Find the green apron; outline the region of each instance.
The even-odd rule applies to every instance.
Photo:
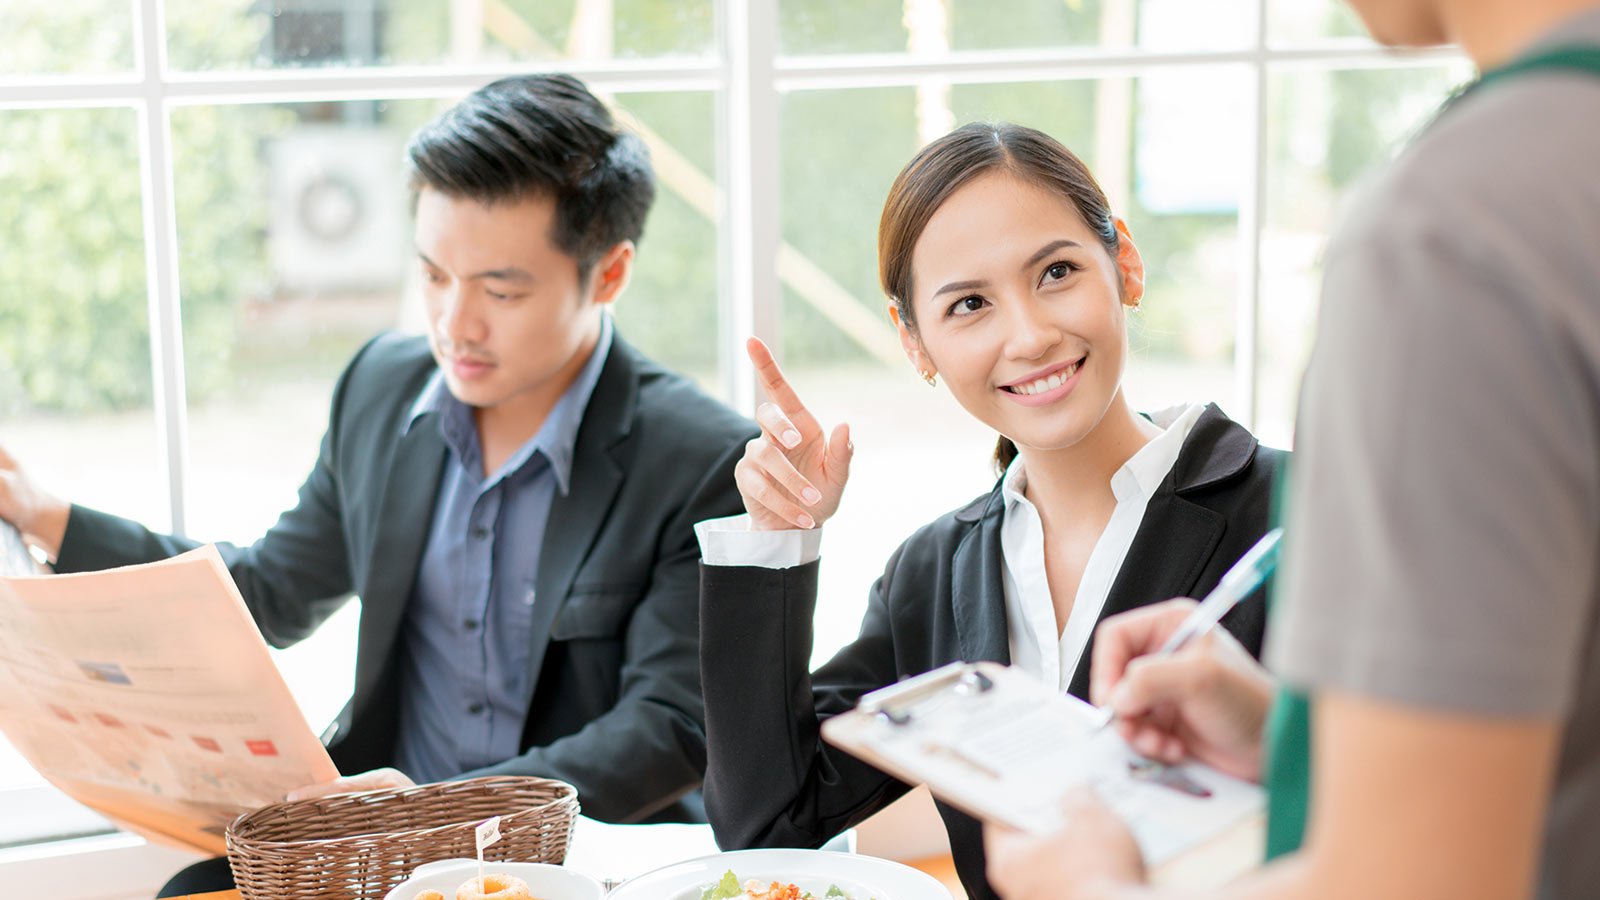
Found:
[[[1265,772],[1264,783],[1269,793],[1266,850],[1268,860],[1296,850],[1302,845],[1310,798],[1312,700],[1306,693],[1282,686],[1267,722]],[[1460,99],[1486,86],[1516,75],[1534,71],[1564,70],[1584,72],[1600,77],[1600,46],[1570,46],[1555,48],[1517,59],[1500,68],[1485,73],[1449,101],[1440,114],[1447,112]]]

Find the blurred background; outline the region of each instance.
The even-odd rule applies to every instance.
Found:
[[[876,285],[875,226],[889,182],[919,146],[964,121],[1005,119],[1050,131],[1087,161],[1130,226],[1150,271],[1147,296],[1134,321],[1127,391],[1138,409],[1212,400],[1275,446],[1291,446],[1295,399],[1315,320],[1320,251],[1343,194],[1404,144],[1471,69],[1451,50],[1393,54],[1370,44],[1350,12],[1329,0],[82,0],[6,0],[0,13],[0,267],[0,442],[60,495],[207,540],[253,541],[289,506],[316,453],[334,377],[359,344],[383,329],[420,330],[401,156],[410,131],[480,84],[515,71],[570,70],[584,78],[651,147],[661,187],[617,321],[628,340],[748,412],[755,398],[740,347],[748,332],[767,337],[819,419],[852,423],[859,454],[843,509],[826,530],[816,660],[852,638],[870,585],[895,546],[921,524],[990,488],[993,437],[940,389],[928,390],[901,355]],[[351,602],[316,637],[277,656],[315,731],[333,717],[349,692],[358,602]],[[0,849],[106,831],[107,824],[60,801],[0,739],[0,809],[30,811],[0,818]]]

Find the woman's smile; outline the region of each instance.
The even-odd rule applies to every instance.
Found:
[[[1070,393],[1077,382],[1076,376],[1087,358],[1086,354],[1074,360],[1063,364],[1055,365],[999,386],[1000,390],[1018,403],[1029,406],[1040,406],[1055,402]]]

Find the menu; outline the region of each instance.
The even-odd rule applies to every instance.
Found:
[[[336,769],[307,724],[278,671],[218,552],[210,545],[161,562],[91,573],[14,575],[13,530],[0,527],[0,560],[8,574],[0,579],[0,731],[42,776],[78,801],[145,837],[215,855],[225,853],[224,829],[238,815],[282,799],[293,788],[338,777]]]

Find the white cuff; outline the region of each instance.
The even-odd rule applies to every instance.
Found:
[[[805,565],[820,558],[821,529],[752,530],[749,514],[700,521],[695,526],[704,564],[715,566],[753,566],[778,569]]]

